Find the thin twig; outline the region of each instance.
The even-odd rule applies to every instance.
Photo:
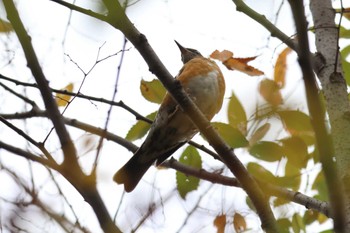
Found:
[[[127,41],[125,37],[124,38],[124,42],[121,51],[122,51],[119,63],[117,70],[117,73],[115,82],[114,89],[112,97],[112,101],[114,101],[118,90],[118,86],[121,70],[122,65],[124,60],[124,57],[126,49]],[[97,148],[96,154],[92,169],[91,173],[92,175],[96,175],[96,171],[100,154],[103,143],[104,138],[105,138],[103,134],[100,138]],[[104,132],[106,132],[107,131],[111,113],[112,111],[113,106],[111,104],[108,110],[106,119],[104,127]]]
[[[11,123],[1,116],[0,117],[0,121],[3,123],[15,132],[21,136],[27,141],[41,150],[48,160],[49,160],[53,163],[56,163],[52,156],[51,155],[46,149],[43,144],[36,141],[23,131]]]
[[[6,10],[7,16],[11,23],[17,35],[23,49],[29,67],[37,83],[42,96],[43,101],[47,110],[48,110],[50,120],[52,121],[61,144],[64,155],[65,161],[68,160],[71,167],[78,167],[76,157],[76,151],[74,145],[68,132],[62,120],[59,110],[55,101],[53,97],[46,78],[42,70],[34,49],[32,44],[30,36],[28,35],[20,18],[17,10],[12,0],[4,0],[3,2]]]

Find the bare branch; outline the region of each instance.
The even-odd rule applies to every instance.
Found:
[[[115,81],[114,90],[112,98],[112,101],[114,101],[117,93],[118,88],[118,84],[121,71],[121,69],[124,59],[125,52],[127,41],[125,37],[124,36],[124,40],[123,45],[121,51],[122,51],[119,63],[117,70],[116,80]],[[104,135],[101,135],[97,148],[96,156],[95,159],[92,170],[91,174],[95,174],[96,172],[99,157],[102,146],[103,145]],[[113,106],[111,104],[108,110],[104,128],[104,132],[106,132],[107,131],[111,113],[112,111]]]
[[[61,170],[60,169],[60,167],[54,162],[53,162],[50,160],[42,158],[43,156],[40,157],[27,151],[21,149],[5,143],[1,141],[0,142],[0,148],[2,148],[12,153],[20,156],[24,158],[32,161],[37,162],[43,165],[51,168],[57,171]]]
[[[46,109],[48,110],[49,116],[54,126],[60,141],[65,157],[66,162],[72,167],[78,168],[76,157],[76,151],[69,134],[65,127],[56,103],[52,96],[52,93],[50,89],[46,78],[42,70],[35,52],[31,42],[30,36],[28,35],[20,18],[16,8],[12,0],[4,0],[3,3],[4,3],[8,18],[13,26],[16,33],[24,51],[25,56],[28,63],[28,66],[32,73],[37,83],[43,99]]]
[[[107,19],[107,17],[103,15],[97,13],[93,11],[89,10],[83,8],[67,2],[60,0],[49,0],[63,6],[71,10],[73,10],[77,12],[79,12],[88,16],[90,16],[94,18],[99,19],[103,21],[106,21]]]
[[[58,166],[55,161],[51,155],[46,149],[43,144],[36,141],[23,131],[12,124],[5,119],[0,115],[0,121],[10,128],[25,139],[33,145],[35,146],[43,152],[46,157],[47,158],[52,162],[56,164]]]

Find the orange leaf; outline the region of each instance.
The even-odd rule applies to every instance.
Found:
[[[224,62],[223,63],[228,69],[233,70],[237,70],[242,72],[248,75],[253,76],[259,76],[264,74],[263,72],[247,64],[248,61],[252,59],[250,58],[231,58]]]
[[[242,63],[248,64],[247,63],[256,59],[258,57],[256,56],[252,57],[240,58],[233,58],[235,59]]]
[[[224,51],[220,52],[216,50],[209,56],[212,58],[220,61],[230,70],[237,70],[251,76],[259,76],[264,74],[263,72],[247,64],[249,62],[255,59],[257,57],[238,58],[234,58],[232,52],[227,50],[222,50]]]
[[[283,100],[281,95],[279,87],[275,81],[268,79],[263,79],[260,83],[259,88],[259,92],[264,99],[272,105],[276,106],[282,103]]]
[[[234,228],[236,232],[241,232],[245,231],[247,226],[246,227],[246,222],[243,216],[238,213],[235,213],[234,215],[233,222]]]
[[[214,221],[214,224],[217,229],[217,233],[223,233],[225,232],[226,220],[226,215],[220,215],[216,217]]]
[[[217,50],[216,50],[209,56],[212,58],[218,60],[222,62],[224,62],[230,58],[234,57],[232,52],[227,50],[222,50],[224,51],[220,52]]]
[[[287,62],[287,56],[292,50],[288,47],[287,47],[280,53],[277,59],[275,64],[274,75],[274,79],[280,88],[283,88],[285,84],[285,78],[287,65],[286,60]]]

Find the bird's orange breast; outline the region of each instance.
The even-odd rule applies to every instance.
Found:
[[[177,78],[180,82],[185,90],[196,104],[207,117],[210,120],[221,108],[225,91],[225,82],[222,74],[218,66],[212,61],[208,59],[204,58],[195,58],[185,64],[183,68]]]

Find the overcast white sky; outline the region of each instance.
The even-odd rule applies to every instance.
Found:
[[[226,80],[227,89],[225,97],[225,105],[233,90],[244,104],[248,113],[253,113],[257,100],[262,101],[257,92],[257,83],[265,77],[272,78],[274,62],[279,52],[286,48],[277,40],[270,37],[268,32],[253,20],[235,10],[234,2],[227,0],[142,0],[127,9],[128,16],[135,25],[148,39],[151,45],[174,76],[182,66],[178,49],[174,42],[174,38],[184,46],[198,49],[204,56],[208,56],[216,49],[221,50],[226,49],[232,51],[238,57],[259,56],[252,64],[265,72],[265,76],[253,77],[234,71],[228,71],[222,67]],[[52,87],[60,89],[72,81],[78,88],[84,76],[77,66],[70,61],[67,55],[86,72],[95,64],[98,49],[102,46],[99,59],[115,53],[122,49],[123,37],[120,32],[103,23],[74,12],[65,36],[69,10],[47,0],[19,0],[17,6],[26,27],[31,35],[38,55],[45,73]],[[148,71],[148,67],[129,42],[126,47],[131,50],[126,52],[118,85],[117,100],[122,100],[140,113],[146,115],[156,110],[158,106],[144,100],[139,92],[140,79],[150,80],[156,78]],[[175,172],[151,170],[134,192],[125,196],[120,216],[118,223],[124,230],[135,224],[130,220],[138,217],[135,208],[141,216],[150,202],[159,200],[160,195],[151,188],[155,178],[158,184],[166,184],[161,190],[162,195],[170,192],[175,186]],[[180,232],[213,232],[212,221],[204,217],[217,216],[217,206],[221,206],[223,213],[233,213],[237,210],[246,214],[250,224],[257,221],[257,217],[249,213],[247,208],[242,205],[246,200],[239,189],[219,187],[215,190],[210,189],[208,197],[200,204],[204,208],[194,217],[190,219],[190,226],[203,226],[197,219],[204,219],[208,222],[204,228],[189,227]],[[110,211],[114,213],[118,205],[123,188],[112,182],[112,175],[132,156],[130,152],[115,144],[105,143],[99,167],[99,187]],[[198,194],[189,194],[185,202],[175,195],[155,215],[140,232],[171,232],[179,227],[182,220],[186,217],[186,213],[198,199]],[[116,56],[97,65],[87,77],[81,91],[84,94],[110,99],[113,92],[115,79],[120,56]],[[22,56],[21,48],[14,42],[5,42],[9,40],[17,41],[13,35],[0,35],[0,48],[2,52],[0,63],[0,71],[3,75],[29,82],[33,82]],[[245,2],[274,22],[288,35],[294,35],[294,28],[286,0],[276,19],[276,13],[281,2],[276,0],[258,1],[250,0]],[[93,104],[85,100],[76,99],[69,108],[65,116],[103,127],[106,117],[108,106],[99,103]],[[290,70],[287,77],[287,86],[283,93],[290,96],[288,101],[296,107],[304,110],[305,102],[301,99],[304,95],[295,54],[289,58]],[[66,192],[73,201],[75,208],[82,216],[82,222],[99,233],[99,226],[89,207],[75,191],[63,179],[59,178]],[[119,108],[114,107],[109,130],[124,137],[135,120],[134,116]],[[19,190],[0,171],[0,182],[9,192],[3,195],[10,197]],[[9,142],[19,140],[17,135],[0,127],[0,139]],[[75,4],[89,8],[98,7],[98,1],[77,0]],[[49,128],[47,125],[33,135],[38,141],[43,140]],[[5,100],[2,107],[7,111],[14,110],[18,111],[18,107]],[[213,121],[226,121],[226,105]],[[220,167],[220,164],[206,156],[205,167]],[[11,162],[7,162],[8,166],[20,167],[28,171],[27,163],[17,161],[15,166]],[[74,129],[72,136],[78,141],[82,133]],[[242,160],[247,160],[247,154],[240,150],[236,150]],[[85,157],[83,161],[88,165],[95,152]],[[200,186],[200,194],[211,185],[206,183]],[[49,199],[51,185],[43,189],[45,194]],[[259,226],[249,225],[253,232],[258,232]],[[45,183],[46,178],[38,175],[39,183]],[[42,127],[42,119],[35,122],[38,128]],[[51,144],[50,149],[55,152],[58,148]],[[6,16],[2,9],[0,16],[3,20]],[[45,171],[40,166],[36,166],[38,172]],[[5,153],[0,153],[0,158],[3,162]],[[204,142],[198,135],[195,140]],[[54,136],[49,142],[55,142]],[[66,208],[58,205],[54,208]],[[37,91],[28,90],[29,94]],[[11,57],[12,63],[7,65]],[[270,136],[275,138],[277,133]],[[140,144],[142,139],[135,143]]]

